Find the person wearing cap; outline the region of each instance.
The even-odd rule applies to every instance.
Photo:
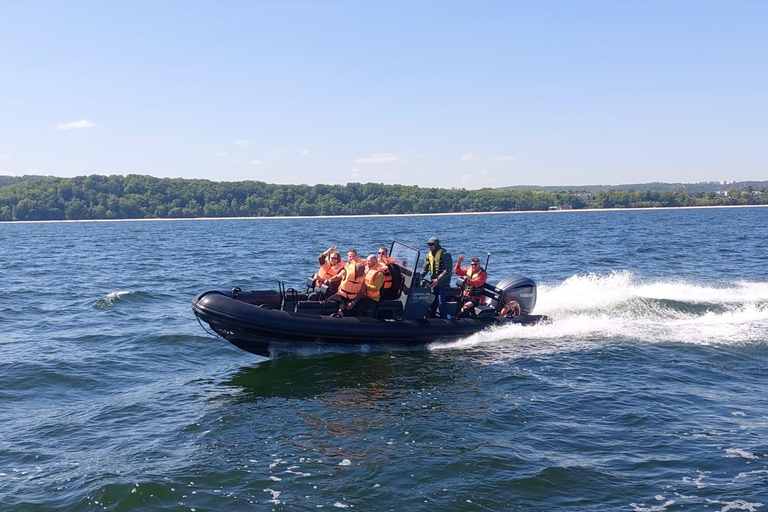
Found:
[[[434,316],[436,310],[439,311],[441,318],[450,319],[450,315],[445,313],[446,291],[449,286],[453,268],[452,258],[449,252],[442,247],[438,238],[432,236],[427,243],[429,250],[426,260],[421,273],[423,277],[430,273],[430,285],[435,298],[432,303],[430,310],[430,316]]]
[[[458,314],[461,316],[471,309],[480,304],[483,299],[483,287],[487,278],[487,272],[481,267],[479,258],[473,257],[471,260],[470,266],[462,269],[461,265],[464,259],[464,255],[462,253],[458,258],[453,272],[458,276],[465,277],[461,308]]]

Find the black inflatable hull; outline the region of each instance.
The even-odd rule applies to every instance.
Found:
[[[494,316],[476,319],[472,318],[403,320],[348,317],[340,318],[308,313],[294,313],[248,303],[235,299],[228,292],[210,291],[199,294],[192,302],[193,311],[200,321],[204,322],[219,335],[243,350],[266,357],[275,356],[279,352],[321,348],[325,346],[344,347],[368,346],[397,347],[420,346],[439,340],[449,341],[469,336],[490,326],[515,323],[522,324],[538,323],[546,318],[532,315],[509,318]]]

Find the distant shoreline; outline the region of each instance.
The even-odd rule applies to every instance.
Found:
[[[8,224],[33,223],[74,223],[97,222],[122,222],[187,221],[240,220],[259,220],[314,219],[357,218],[382,217],[417,217],[485,215],[520,214],[558,214],[582,212],[611,212],[634,211],[682,210],[699,209],[759,208],[768,208],[768,203],[759,205],[729,205],[662,207],[634,208],[593,208],[550,210],[503,211],[481,212],[457,212],[435,213],[385,214],[355,215],[292,216],[256,217],[189,217],[167,218],[137,218],[115,219],[43,220],[25,221],[0,221],[0,225]]]

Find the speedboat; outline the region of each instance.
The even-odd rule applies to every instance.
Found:
[[[192,302],[193,311],[201,325],[206,324],[215,333],[243,350],[265,357],[275,357],[285,352],[298,352],[304,349],[367,347],[407,347],[422,346],[432,342],[456,340],[494,326],[513,324],[534,324],[550,320],[546,316],[533,314],[537,296],[536,283],[530,278],[517,274],[506,277],[493,286],[485,284],[483,302],[469,311],[469,316],[458,317],[463,280],[458,280],[457,287],[449,287],[446,318],[429,318],[433,296],[428,281],[422,279],[417,269],[420,256],[420,250],[395,240],[390,249],[394,275],[399,275],[395,300],[382,300],[364,316],[341,316],[337,314],[338,305],[315,299],[318,293],[311,293],[312,279],[307,279],[308,289],[300,292],[293,288],[285,288],[284,282],[278,282],[278,289],[245,291],[238,287],[227,290],[206,291],[197,295]],[[520,305],[519,314],[501,314],[513,300]]]

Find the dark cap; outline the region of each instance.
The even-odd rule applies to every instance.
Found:
[[[429,239],[427,242],[427,244],[433,244],[431,243],[438,244],[440,243],[439,239],[433,236],[434,237],[429,238]]]

